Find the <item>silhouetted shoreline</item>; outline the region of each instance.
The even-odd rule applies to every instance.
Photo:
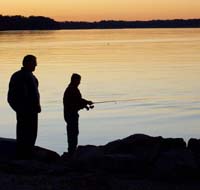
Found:
[[[107,190],[113,189],[117,190],[126,189],[156,190],[154,189],[189,190],[195,190],[200,189],[200,139],[196,139],[192,138],[186,143],[183,138],[164,138],[160,136],[153,137],[143,134],[134,134],[125,138],[116,140],[100,146],[91,145],[79,146],[74,156],[70,158],[66,152],[61,156],[55,152],[44,148],[35,146],[32,159],[28,160],[21,160],[15,159],[16,143],[15,139],[0,138],[0,176],[2,185],[1,189],[60,189],[74,189],[79,190],[88,189]]]
[[[0,31],[13,30],[45,30],[78,29],[112,29],[145,28],[200,28],[200,19],[183,19],[165,20],[161,20],[139,21],[125,21],[109,20],[105,20],[97,22],[88,22],[80,21],[82,22],[69,21],[59,22],[47,17],[39,16],[34,16],[26,17],[18,15],[16,16],[6,16],[0,15]]]

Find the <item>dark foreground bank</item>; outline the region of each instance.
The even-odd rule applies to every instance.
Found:
[[[11,139],[0,138],[0,171],[1,189],[63,189],[67,190],[76,189],[76,190],[83,189],[102,189],[111,189],[115,190],[128,189],[134,190],[135,189],[148,189],[152,190],[161,189],[186,189],[195,190],[200,189],[200,140],[196,139],[190,139],[188,144],[181,138],[173,138],[153,137],[141,134],[135,134],[123,139],[114,141],[102,146],[95,146],[91,145],[83,146],[79,146],[75,156],[69,160],[67,153],[60,156],[56,152],[39,147],[35,147],[34,152],[33,160],[15,160],[15,140]]]

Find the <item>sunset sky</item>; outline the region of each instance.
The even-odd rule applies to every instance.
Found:
[[[181,18],[185,19],[192,18],[200,18],[200,0],[1,0],[0,14],[5,15],[19,15],[28,16],[32,15],[39,16],[45,16],[50,17],[58,21],[86,21],[113,20],[141,20],[164,19],[170,19]]]

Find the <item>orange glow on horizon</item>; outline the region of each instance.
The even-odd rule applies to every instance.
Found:
[[[75,0],[71,1],[61,0],[54,1],[40,0],[15,0],[14,2],[11,0],[4,0],[1,2],[0,13],[3,15],[19,15],[28,16],[32,15],[39,16],[46,16],[58,21],[89,21],[112,20],[142,20],[165,19],[179,19],[200,18],[200,1],[193,1],[183,0],[180,2],[172,0],[165,1],[161,0],[140,0],[139,2],[135,0],[117,0],[119,1],[111,0],[95,0],[91,1],[87,0]]]

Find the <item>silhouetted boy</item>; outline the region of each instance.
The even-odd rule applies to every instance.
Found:
[[[40,98],[38,88],[38,81],[36,77],[32,73],[37,65],[36,57],[32,55],[26,55],[23,60],[23,67],[18,71],[13,74],[10,80],[9,86],[8,97],[8,101],[10,105],[16,113],[17,123],[16,139],[17,143],[17,154],[18,158],[22,159],[26,159],[31,158],[33,148],[37,137],[38,121],[38,113],[41,112],[40,102]]]
[[[68,146],[68,152],[71,157],[74,153],[76,149],[78,143],[78,139],[79,129],[78,124],[79,116],[78,111],[81,109],[85,108],[88,110],[93,106],[91,106],[93,103],[94,102],[83,99],[80,92],[78,88],[79,85],[81,80],[81,76],[78,74],[73,74],[71,77],[71,81],[64,93],[63,101],[64,107],[64,118],[67,124],[67,128]]]

